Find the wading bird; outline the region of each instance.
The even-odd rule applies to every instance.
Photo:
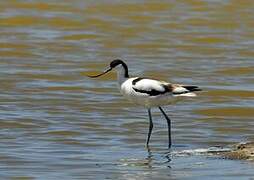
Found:
[[[147,148],[148,147],[153,127],[153,123],[152,119],[151,110],[152,107],[158,107],[166,119],[168,126],[168,146],[170,149],[172,144],[171,137],[171,121],[164,111],[161,106],[170,104],[172,96],[173,97],[179,96],[183,96],[192,97],[197,95],[193,91],[200,91],[201,89],[196,86],[188,85],[173,84],[166,82],[148,78],[140,77],[129,77],[128,68],[125,62],[119,59],[111,61],[109,68],[100,74],[94,76],[90,75],[88,77],[92,78],[96,78],[105,74],[109,72],[113,69],[117,69],[117,76],[119,88],[122,95],[132,102],[138,105],[144,106],[148,110],[149,120],[149,129],[146,144]]]

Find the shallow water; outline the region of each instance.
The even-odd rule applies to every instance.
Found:
[[[253,76],[254,66],[253,59],[254,31],[253,14],[254,2],[250,0],[240,1],[235,0],[213,1],[148,1],[142,2],[133,0],[128,2],[109,0],[100,2],[75,0],[71,1],[25,1],[12,0],[0,2],[0,152],[0,179],[146,179],[198,179],[213,178],[236,179],[254,177],[253,164],[246,162],[227,160],[206,154],[186,153],[215,146],[229,146],[235,143],[254,140],[253,130],[254,124],[253,118],[254,114]],[[123,58],[129,66],[131,74],[149,76],[178,83],[199,85],[203,90],[198,97],[178,102],[164,108],[172,120],[173,147],[171,153],[167,149],[167,129],[166,122],[157,109],[153,109],[154,127],[149,152],[144,147],[148,129],[148,117],[145,109],[135,107],[130,103],[125,101],[116,88],[115,74],[113,73],[98,79],[88,79],[84,74],[94,74],[101,71],[113,58]]]

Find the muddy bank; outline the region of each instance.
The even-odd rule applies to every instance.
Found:
[[[222,154],[225,158],[232,159],[243,160],[247,160],[254,161],[254,142],[248,142],[246,143],[242,143],[235,145],[232,149],[232,151],[226,152],[221,153],[221,156]]]

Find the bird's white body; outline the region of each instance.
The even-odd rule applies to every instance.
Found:
[[[133,80],[137,79],[139,77],[133,77],[135,78],[130,78],[123,82],[120,86],[120,91],[123,96],[132,102],[138,105],[140,105],[149,108],[151,107],[164,105],[169,104],[170,96],[171,96],[170,93],[167,93],[163,95],[153,96],[149,96],[148,94],[136,92],[136,91],[132,88],[136,86],[132,84]],[[141,80],[144,81],[139,84],[139,85],[141,88],[149,90],[151,87],[156,86],[156,83],[152,80],[144,79],[146,80]]]
[[[178,96],[190,96],[188,97],[196,96],[195,93],[190,92],[186,89],[180,85],[167,83],[168,82],[145,78],[136,77],[126,78],[124,76],[124,69],[121,65],[117,67],[116,66],[118,81],[118,86],[121,93],[125,98],[134,103],[138,105],[143,106],[147,108],[156,107],[170,104],[172,102],[172,98]],[[158,94],[154,95],[150,95],[144,92],[149,92],[153,91]],[[167,92],[166,90],[165,92],[165,87],[169,87],[173,89],[172,90]],[[185,92],[186,93],[181,93],[181,92]]]

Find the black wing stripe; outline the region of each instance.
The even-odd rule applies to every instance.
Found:
[[[192,92],[190,91],[183,91],[181,92],[173,92],[174,95],[184,94]]]
[[[141,80],[146,79],[144,78],[139,77],[137,78],[132,81],[132,85],[136,85],[137,82]]]
[[[155,96],[164,94],[168,92],[170,92],[170,88],[168,86],[164,85],[163,85],[164,89],[164,91],[158,91],[153,89],[149,91],[145,90],[138,89],[133,87],[133,88],[136,92],[148,94],[150,96]]]
[[[199,91],[203,91],[197,86],[190,86],[186,85],[188,86],[182,86],[190,92]]]

